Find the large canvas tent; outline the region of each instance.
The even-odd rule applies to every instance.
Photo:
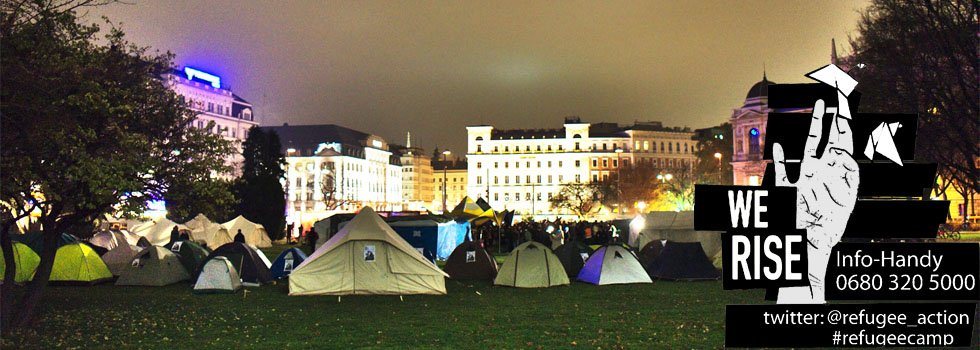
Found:
[[[272,266],[270,270],[274,279],[281,279],[289,276],[293,269],[301,264],[308,256],[298,248],[293,247],[285,250],[273,261]]]
[[[190,279],[190,276],[176,255],[171,251],[159,246],[154,246],[145,249],[135,256],[131,262],[124,268],[115,284],[125,286],[163,286]]]
[[[577,279],[581,281],[597,285],[641,283],[652,283],[652,281],[631,250],[619,245],[608,245],[600,248],[593,253],[580,271]]]
[[[190,231],[190,239],[196,243],[206,245],[209,247],[216,248],[233,241],[233,237],[227,228],[221,224],[212,221],[203,214],[199,214],[184,224]]]
[[[569,240],[554,250],[554,253],[562,264],[567,276],[571,279],[577,277],[579,272],[593,252],[593,250],[587,245],[577,240]]]
[[[127,244],[123,244],[115,247],[102,256],[101,257],[113,276],[117,276],[121,274],[125,267],[129,265],[133,258],[140,252],[142,248],[136,246],[132,246]]]
[[[651,278],[674,280],[705,280],[718,279],[720,274],[707,257],[700,243],[696,242],[680,242],[668,241],[659,255],[645,267]]]
[[[93,249],[87,245],[80,243],[73,243],[59,247],[56,253],[49,281],[54,283],[89,284],[94,284],[110,280],[113,276],[104,262]]]
[[[321,246],[335,234],[340,230],[340,224],[350,221],[356,214],[350,213],[337,213],[333,215],[317,221],[313,225],[313,229],[317,232],[318,236],[317,242],[315,244],[315,249],[317,249]]]
[[[32,280],[40,261],[38,254],[33,251],[30,247],[23,243],[19,242],[12,242],[12,253],[15,266],[15,272],[14,283],[23,283]],[[4,257],[2,250],[0,250],[0,276],[4,276],[6,269]]]
[[[369,207],[364,207],[352,220],[311,255],[290,274],[289,281],[289,295],[341,295],[374,294],[405,295],[410,294],[446,294],[445,279],[446,275],[403,239]]]
[[[478,243],[474,241],[467,241],[458,246],[448,258],[444,267],[444,271],[449,275],[451,279],[460,280],[482,280],[491,281],[496,277],[498,270],[497,264],[493,257]]]
[[[185,226],[174,222],[166,218],[162,218],[151,225],[144,224],[131,231],[139,236],[146,238],[149,243],[153,245],[162,246],[170,242],[172,237],[172,231],[175,227],[179,230],[190,230]]]
[[[236,218],[222,224],[227,230],[229,234],[233,237],[241,230],[242,234],[245,236],[247,244],[258,248],[267,248],[272,246],[269,236],[264,226],[250,221],[240,215]]]
[[[709,260],[713,261],[721,255],[722,248],[721,235],[716,231],[702,231],[694,230],[693,219],[693,211],[684,211],[678,212],[670,211],[668,212],[651,212],[643,215],[643,225],[634,225],[630,230],[630,246],[640,249],[646,246],[649,242],[657,240],[667,240],[673,242],[697,242],[701,244]]]
[[[230,260],[223,256],[219,256],[207,261],[202,267],[201,272],[196,281],[193,289],[194,293],[233,293],[242,287],[240,277]]]
[[[504,262],[494,282],[495,285],[500,285],[525,288],[538,288],[565,285],[570,283],[562,265],[551,249],[537,242],[528,241],[515,248]]]
[[[213,251],[205,260],[206,265],[208,261],[218,257],[225,257],[232,263],[240,277],[242,282],[255,285],[266,283],[272,281],[272,277],[268,267],[256,253],[255,251],[244,243],[232,242],[224,245]]]
[[[196,276],[198,269],[207,258],[210,253],[210,251],[194,242],[185,240],[180,240],[182,241],[172,242],[164,247],[175,254],[187,272],[192,276]]]

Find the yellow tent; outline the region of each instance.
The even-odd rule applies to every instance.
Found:
[[[49,281],[54,282],[79,282],[92,284],[109,280],[114,276],[100,257],[92,248],[85,244],[81,243],[75,243],[62,246],[57,250]]]
[[[39,264],[40,260],[39,256],[27,245],[19,242],[13,242],[12,250],[16,268],[15,277],[15,283],[23,283],[31,280]],[[0,276],[4,275],[5,271],[5,265],[3,253],[4,252],[0,251]]]
[[[412,294],[446,294],[445,283],[446,274],[428,260],[385,223],[371,207],[364,207],[350,222],[292,271],[289,277],[289,295],[338,295],[371,294],[405,295]]]

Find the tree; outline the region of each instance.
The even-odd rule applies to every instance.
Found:
[[[550,200],[552,207],[558,209],[566,209],[571,211],[580,218],[584,218],[600,206],[601,194],[598,184],[592,183],[587,184],[579,183],[566,183],[561,185],[559,192]]]
[[[4,330],[29,324],[48,282],[60,233],[81,228],[91,230],[94,219],[112,211],[141,212],[148,199],[163,197],[169,184],[180,178],[203,176],[219,170],[197,165],[220,163],[221,150],[213,148],[216,143],[205,131],[190,127],[194,117],[160,78],[172,69],[172,54],[147,54],[147,50],[127,42],[122,32],[114,28],[101,40],[99,25],[79,25],[74,9],[93,2],[35,0],[3,4],[3,16],[0,21],[0,101],[2,138],[0,145],[0,200],[4,203],[0,216],[0,241],[5,257],[11,257],[10,229],[19,217],[37,209],[44,236],[39,265],[33,278],[16,304],[10,289],[14,284],[10,273],[5,274],[1,304]],[[187,164],[189,155],[200,158],[195,165]],[[14,271],[11,259],[6,261],[7,271]]]
[[[260,128],[251,128],[243,145],[243,169],[238,188],[239,208],[239,213],[249,220],[264,225],[271,239],[276,240],[283,238],[285,233],[285,214],[286,202],[283,184],[285,177],[285,158],[278,135],[275,131],[265,131]]]
[[[649,163],[636,163],[631,165],[625,165],[619,168],[618,172],[596,184],[602,200],[602,204],[610,208],[622,206],[624,213],[638,202],[653,203],[658,197],[659,183],[655,177],[665,171]]]
[[[698,141],[697,148],[695,154],[697,158],[697,162],[694,168],[695,177],[703,184],[708,184],[731,185],[733,182],[733,173],[731,162],[733,151],[733,147],[732,138],[733,134],[731,124],[726,122],[717,127],[709,128],[695,134],[696,141]],[[720,158],[714,155],[719,154]]]
[[[895,112],[918,113],[919,119],[916,141],[916,160],[934,162],[939,165],[938,175],[957,184],[953,187],[974,193],[980,190],[980,176],[977,166],[980,132],[978,76],[977,35],[978,3],[974,1],[952,0],[875,0],[863,15],[858,26],[859,36],[851,40],[852,55],[845,60],[851,67],[850,73],[859,81],[858,89],[863,93],[860,108],[866,112]]]

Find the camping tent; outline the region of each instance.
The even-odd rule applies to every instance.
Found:
[[[644,247],[650,242],[656,240],[668,240],[672,242],[700,242],[710,261],[714,261],[715,257],[720,256],[722,250],[721,235],[716,231],[695,231],[693,224],[693,212],[689,211],[676,212],[670,211],[668,212],[650,212],[643,216],[643,225],[635,225],[636,227],[631,227],[630,246],[639,249]]]
[[[493,257],[478,243],[474,241],[467,241],[458,246],[448,258],[444,267],[444,271],[453,279],[460,280],[484,280],[491,281],[496,277],[498,270],[497,264]]]
[[[131,231],[139,236],[145,237],[152,245],[162,246],[165,245],[171,241],[172,231],[175,226],[179,230],[190,230],[185,226],[174,222],[166,218],[162,218],[151,225],[144,224]]]
[[[292,271],[296,267],[304,261],[308,257],[300,249],[294,247],[283,251],[272,264],[271,272],[274,279],[279,279],[287,277]]]
[[[140,237],[135,245],[140,248],[145,248],[149,247],[153,245],[146,237]]]
[[[425,220],[402,221],[388,222],[389,226],[414,248],[420,251],[424,257],[430,261],[435,261],[437,257],[437,251],[439,240],[439,224],[432,220],[425,219]]]
[[[120,245],[128,245],[129,243],[125,234],[117,230],[104,230],[96,233],[87,241],[93,245],[98,246],[108,250],[111,250]]]
[[[224,245],[213,251],[205,260],[205,265],[208,261],[218,257],[225,257],[235,266],[235,271],[239,273],[241,279],[244,283],[256,285],[272,281],[271,274],[268,268],[255,251],[245,244],[241,243],[233,242]]]
[[[10,234],[10,237],[13,242],[20,242],[25,244],[32,249],[36,253],[40,255],[43,245],[44,234],[40,231],[32,231],[22,234]],[[58,240],[58,247],[77,242],[79,240],[70,234],[62,233]]]
[[[181,240],[167,245],[164,247],[175,254],[187,272],[191,277],[196,276],[201,265],[207,258],[210,253],[207,249],[196,243],[191,241]]]
[[[240,229],[245,238],[248,245],[254,246],[260,248],[267,248],[272,246],[269,236],[265,228],[261,224],[253,223],[240,215],[232,220],[222,224],[227,230],[231,237],[234,237]]]
[[[638,258],[641,264],[646,267],[656,259],[661,253],[664,247],[663,241],[659,240],[653,240],[648,243],[643,247],[638,254]]]
[[[196,281],[193,289],[194,293],[233,293],[242,287],[239,275],[230,261],[225,256],[218,256],[207,261],[202,267],[201,272]]]
[[[113,275],[118,276],[123,270],[141,250],[142,248],[125,244],[117,246],[101,256],[102,260]]]
[[[720,274],[707,257],[700,243],[696,242],[680,242],[668,241],[658,257],[645,266],[650,277],[655,278],[673,280],[701,280],[718,279]]]
[[[218,223],[210,221],[204,214],[199,214],[192,219],[184,224],[184,225],[190,229],[190,236],[191,240],[199,244],[204,244],[210,247],[215,248],[230,242],[234,239],[226,227]]]
[[[254,247],[251,247],[256,254],[256,255],[259,259],[266,267],[267,268],[271,268],[272,263],[264,253],[263,251]]]
[[[59,247],[56,253],[49,281],[59,283],[73,283],[94,284],[109,280],[113,277],[107,266],[95,251],[87,245],[80,243],[73,243]]]
[[[446,294],[445,280],[448,276],[404,240],[369,207],[364,207],[354,218],[291,273],[289,280],[290,295],[340,295],[363,294]]]
[[[581,281],[597,285],[639,283],[652,283],[650,278],[631,250],[619,245],[608,245],[600,248],[592,254],[579,273],[577,279]]]
[[[501,285],[526,288],[533,288],[548,287],[560,285],[566,285],[570,283],[561,263],[552,251],[542,244],[532,241],[528,241],[515,248],[502,266],[494,281],[494,285]]]
[[[589,246],[577,240],[569,240],[564,244],[555,249],[554,252],[563,266],[567,276],[570,278],[576,278],[578,274],[593,251]]]
[[[317,221],[313,225],[313,229],[317,232],[318,236],[317,242],[315,244],[315,248],[317,249],[339,231],[341,222],[342,223],[350,221],[356,214],[352,213],[338,213]]]
[[[176,255],[165,248],[156,246],[145,249],[135,256],[128,266],[123,268],[119,278],[115,284],[118,285],[141,286],[163,286],[190,279],[190,276]]]
[[[30,247],[23,243],[17,242],[13,242],[12,246],[12,250],[15,266],[15,272],[14,283],[23,283],[31,280],[40,262],[40,257]],[[2,250],[0,250],[0,276],[4,275],[6,267]]]

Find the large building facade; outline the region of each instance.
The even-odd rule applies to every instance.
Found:
[[[207,128],[209,132],[222,135],[227,139],[234,142],[237,151],[226,161],[233,166],[236,174],[240,169],[242,159],[241,152],[241,143],[247,136],[249,129],[258,125],[253,112],[253,106],[249,102],[238,96],[221,83],[220,77],[191,67],[185,67],[181,69],[174,69],[163,77],[167,85],[184,100],[185,104],[196,114],[196,119],[191,126],[202,129]]]
[[[430,209],[429,205],[435,199],[433,171],[431,160],[425,153],[423,149],[418,147],[412,147],[410,132],[407,136],[406,145],[395,150],[399,155],[400,160],[402,167],[402,196],[405,206],[405,210],[414,211],[422,211],[426,209]],[[393,144],[391,148],[396,148]]]
[[[551,208],[550,199],[558,193],[563,183],[586,183],[602,181],[614,176],[620,168],[634,164],[649,164],[663,169],[680,168],[690,169],[695,161],[696,142],[690,129],[665,127],[659,122],[638,122],[630,126],[622,126],[612,123],[588,123],[574,117],[567,118],[561,129],[532,129],[502,130],[486,125],[468,126],[467,175],[467,194],[473,198],[484,198],[495,208],[514,210],[523,215],[564,215],[571,214]]]
[[[284,186],[287,197],[286,215],[289,221],[307,227],[317,220],[339,212],[354,212],[365,206],[371,206],[379,211],[401,211],[403,200],[403,170],[399,156],[390,151],[387,141],[382,137],[334,125],[305,125],[291,126],[287,124],[279,127],[264,127],[279,134],[286,160],[286,177]]]
[[[431,202],[430,211],[437,212],[447,212],[452,210],[463,198],[467,196],[467,187],[468,175],[466,162],[450,160],[448,161],[439,161],[433,164],[434,171],[433,182],[435,191],[434,198]],[[445,208],[443,205],[443,199],[445,199]]]

